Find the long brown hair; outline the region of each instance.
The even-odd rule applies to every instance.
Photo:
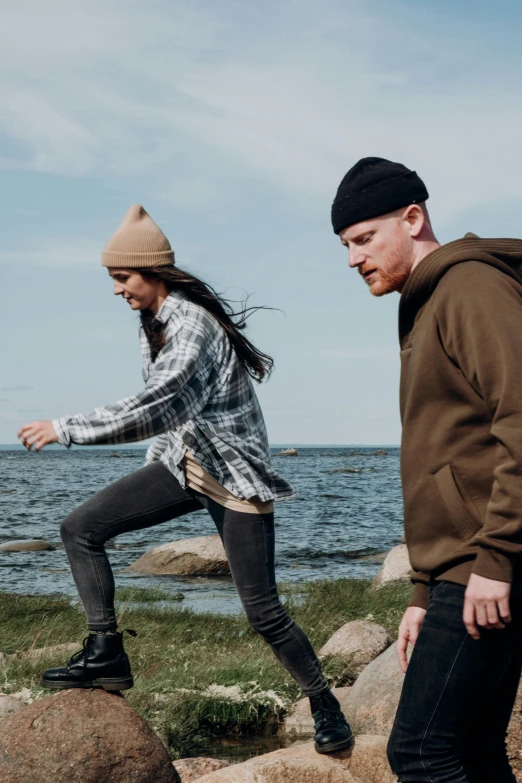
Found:
[[[270,376],[274,363],[270,356],[258,350],[242,333],[246,326],[247,319],[255,311],[270,308],[260,307],[247,307],[248,298],[242,302],[239,312],[235,312],[230,302],[221,296],[210,286],[198,278],[175,266],[167,266],[134,270],[146,278],[161,280],[170,291],[177,290],[184,293],[190,301],[203,307],[216,318],[224,330],[238,359],[250,376],[259,382]],[[153,362],[165,343],[164,328],[149,309],[141,312],[141,322],[150,346]]]

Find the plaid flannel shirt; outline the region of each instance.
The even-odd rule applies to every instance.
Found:
[[[263,502],[293,496],[292,487],[273,470],[266,430],[261,410],[250,378],[238,360],[223,329],[211,314],[178,292],[171,292],[155,318],[164,324],[166,343],[152,363],[148,341],[142,329],[140,335],[145,386],[142,392],[113,404],[95,409],[91,414],[67,416],[53,421],[60,444],[67,446],[71,444],[117,444],[135,442],[154,436],[159,436],[147,451],[146,463],[161,460],[184,487],[185,479],[182,463],[186,450],[190,449],[199,463],[220,483],[240,499],[258,498]]]

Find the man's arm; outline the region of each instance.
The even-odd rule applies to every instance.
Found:
[[[482,400],[491,418],[491,433],[498,444],[490,498],[483,526],[474,539],[480,548],[466,592],[464,621],[471,635],[478,638],[478,626],[501,629],[509,619],[509,598],[515,558],[522,552],[522,286],[501,271],[480,262],[466,262],[452,269],[446,282],[450,285],[446,309],[439,323],[443,343],[450,357]]]

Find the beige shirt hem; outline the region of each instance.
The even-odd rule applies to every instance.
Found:
[[[209,497],[217,503],[229,509],[244,513],[267,514],[274,512],[274,505],[272,501],[264,502],[255,499],[243,500],[239,499],[223,486],[201,466],[190,452],[186,451],[183,464],[187,486],[193,490]]]

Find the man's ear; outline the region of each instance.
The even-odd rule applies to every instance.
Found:
[[[406,208],[403,214],[403,219],[409,224],[411,237],[415,238],[419,236],[423,229],[426,221],[426,217],[421,207],[417,204],[412,204]]]

